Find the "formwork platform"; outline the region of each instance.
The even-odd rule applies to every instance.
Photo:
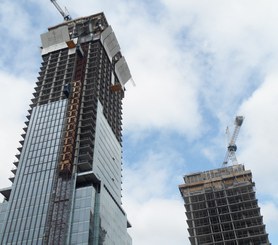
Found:
[[[200,244],[255,245],[270,244],[263,220],[255,193],[255,184],[252,180],[252,174],[250,170],[245,170],[243,165],[239,164],[233,166],[202,172],[195,173],[184,176],[185,183],[179,186],[180,191],[185,203],[186,214],[187,218],[189,237],[191,244],[195,245]]]

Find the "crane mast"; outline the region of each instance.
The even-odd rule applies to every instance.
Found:
[[[239,133],[239,131],[242,125],[244,118],[243,116],[237,116],[235,119],[235,123],[234,121],[235,127],[233,133],[229,141],[226,154],[223,162],[223,166],[227,165],[229,161],[230,160],[231,160],[233,164],[238,164],[237,159],[235,153],[237,149],[237,147],[235,143]],[[227,127],[227,129],[227,135],[229,132]]]
[[[57,0],[50,0],[54,5],[56,8],[60,13],[63,17],[65,21],[68,21],[72,19],[68,12],[66,8],[65,7],[65,11],[62,10],[62,9],[56,1]]]

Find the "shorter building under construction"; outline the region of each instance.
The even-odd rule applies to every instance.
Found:
[[[255,184],[252,180],[252,174],[250,170],[245,170],[244,166],[240,164],[235,165],[208,171],[195,173],[184,176],[185,183],[179,186],[180,191],[185,203],[186,214],[187,218],[189,237],[191,244],[218,244],[241,245],[255,245],[270,244],[265,228],[256,197],[254,188]]]

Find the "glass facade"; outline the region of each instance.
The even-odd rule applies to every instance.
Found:
[[[73,214],[73,218],[71,232],[71,237],[70,244],[73,245],[77,244],[82,245],[87,245],[89,241],[90,239],[93,240],[93,233],[92,235],[93,227],[93,222],[92,215],[94,212],[95,201],[95,197],[96,193],[94,187],[90,186],[81,188],[75,190],[75,204]]]
[[[125,213],[121,207],[120,197],[121,189],[121,147],[111,129],[102,112],[103,108],[100,102],[98,102],[95,146],[94,153],[93,172],[99,180],[99,184],[78,188],[75,190],[75,194],[73,210],[73,219],[71,229],[71,235],[70,244],[76,244],[80,245],[91,244],[116,245],[120,244],[124,245],[128,245],[132,244],[131,239],[126,230],[127,224],[127,218]]]
[[[70,245],[77,245],[98,244],[105,245],[128,245],[132,244],[132,241],[126,230],[121,227],[127,227],[127,222],[126,215],[120,206],[113,198],[104,184],[101,184],[99,193],[94,186],[89,186],[76,189],[75,194],[75,202],[73,210],[73,217],[71,229]]]
[[[121,229],[120,227],[126,227],[127,223],[126,216],[123,210],[118,203],[114,201],[106,186],[103,184],[101,193],[100,210],[100,214],[101,226],[103,230],[104,230],[106,234],[104,242],[105,245],[116,245],[120,244],[127,245],[133,244],[130,237],[125,229]]]
[[[4,225],[3,224],[5,221],[7,213],[8,203],[9,202],[4,201],[6,202],[1,203],[0,206],[0,238],[2,235]]]
[[[3,232],[1,240],[1,244],[42,244],[46,218],[54,173],[56,168],[59,155],[59,148],[63,129],[67,100],[63,100],[35,107],[33,110],[25,140],[20,159],[12,193],[8,202],[12,204],[7,208],[7,218],[4,225]]]
[[[110,192],[119,204],[121,201],[121,146],[118,141],[103,114],[103,107],[100,102],[98,102],[97,115],[96,130],[95,145],[93,166],[93,170],[98,178],[109,188]]]

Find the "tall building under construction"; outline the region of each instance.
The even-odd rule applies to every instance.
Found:
[[[256,197],[254,188],[255,184],[252,180],[252,174],[250,170],[245,170],[244,166],[240,164],[235,165],[208,171],[195,173],[184,176],[184,184],[180,185],[179,188],[185,204],[186,213],[188,228],[190,242],[194,245],[204,244],[250,245],[257,245],[270,244],[268,238],[258,204]]]
[[[17,159],[14,163],[16,168],[12,170],[15,176],[10,178],[12,186],[0,190],[5,199],[0,205],[0,244],[6,245],[11,244],[27,245],[34,244],[48,244],[57,245],[61,244],[128,245],[132,243],[127,231],[130,226],[121,204],[122,154],[122,100],[124,96],[124,87],[131,77],[126,61],[122,55],[115,35],[102,12],[101,13],[76,19],[66,18],[65,22],[49,28],[47,32],[41,35],[42,45],[41,49],[42,59],[41,67],[26,122]]]

